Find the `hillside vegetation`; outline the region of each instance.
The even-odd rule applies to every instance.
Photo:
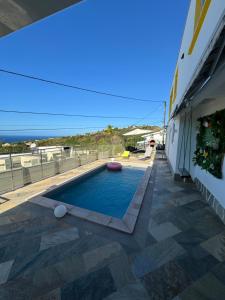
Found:
[[[109,144],[118,145],[123,145],[124,147],[129,146],[135,146],[138,140],[139,141],[144,139],[140,136],[131,136],[127,137],[123,136],[123,134],[136,128],[132,127],[120,128],[115,128],[110,125],[108,125],[106,129],[99,131],[90,133],[74,135],[75,136],[69,136],[53,138],[42,140],[34,141],[39,146],[56,146],[60,145],[71,146],[79,146],[84,148],[93,147],[99,145],[105,145]],[[29,151],[29,147],[25,144],[30,141],[25,141],[23,142],[9,144],[11,145],[6,146],[2,143],[0,143],[0,153],[14,153]],[[138,126],[138,128],[156,131],[161,128],[157,126],[149,126]]]

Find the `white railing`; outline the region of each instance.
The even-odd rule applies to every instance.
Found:
[[[37,153],[12,154],[0,155],[0,194],[15,190],[26,185],[60,174],[78,167],[95,161],[99,159],[106,159],[112,157],[118,156],[124,149],[122,145],[99,145],[94,147],[71,147],[65,150],[57,148],[46,151],[41,151]]]

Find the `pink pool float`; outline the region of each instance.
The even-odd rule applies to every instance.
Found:
[[[113,171],[121,171],[122,169],[122,164],[121,164],[118,162],[108,162],[106,166],[108,170]]]

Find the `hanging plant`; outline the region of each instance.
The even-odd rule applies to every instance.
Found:
[[[222,178],[222,169],[225,150],[225,109],[199,119],[199,126],[197,136],[197,144],[193,159],[194,163],[218,178]]]
[[[206,119],[203,123],[203,126],[206,128],[210,127],[209,126],[209,124],[207,120]]]

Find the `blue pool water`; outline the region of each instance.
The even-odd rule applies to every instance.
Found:
[[[119,172],[113,172],[109,171],[104,167],[85,177],[66,184],[58,189],[46,194],[46,197],[90,210],[102,213],[113,217],[122,218],[124,215],[135,192],[140,181],[144,174],[144,170],[135,168],[124,168]]]

